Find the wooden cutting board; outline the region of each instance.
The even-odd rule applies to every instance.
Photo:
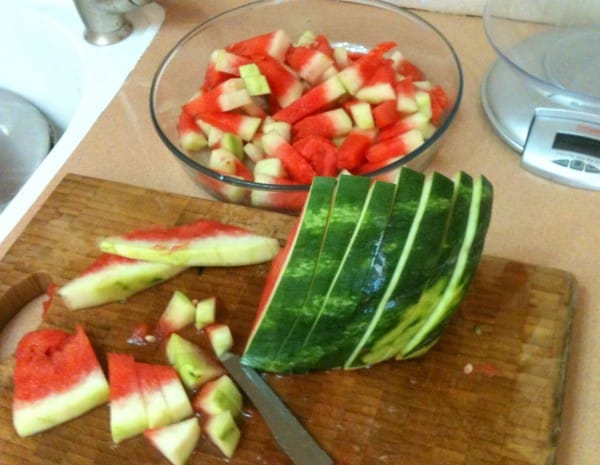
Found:
[[[485,465],[489,464],[546,465],[553,463],[560,421],[563,383],[576,283],[570,273],[485,255],[468,295],[441,341],[424,357],[411,361],[383,363],[370,368],[348,372],[335,371],[293,376],[264,375],[266,379],[337,464],[401,465]],[[62,286],[98,257],[97,238],[155,224],[174,225],[200,218],[212,218],[285,240],[294,219],[289,216],[71,175],[63,180],[0,263],[0,325],[32,297],[44,292],[51,281]],[[139,322],[155,323],[175,288],[196,299],[218,295],[220,320],[230,325],[236,341],[235,352],[242,351],[269,265],[247,267],[190,269],[173,279],[122,302],[71,313],[56,298],[45,323],[71,330],[77,322],[83,324],[105,368],[107,351],[132,353],[140,361],[166,363],[161,347],[155,344],[135,345],[126,342]],[[18,438],[12,426],[12,359],[0,363],[0,462],[5,465],[52,464],[168,464],[141,436],[115,446],[110,439],[108,406],[100,407],[70,422],[30,438]],[[290,464],[258,414],[247,400],[244,415],[239,422],[244,436],[231,464]],[[206,439],[202,439],[188,464],[208,465],[227,462]]]

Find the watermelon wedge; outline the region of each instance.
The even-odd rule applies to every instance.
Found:
[[[329,200],[323,199],[322,206],[331,205],[326,219],[319,209],[305,208],[283,249],[272,263],[254,324],[241,362],[259,369],[281,373],[295,373],[336,368],[352,369],[394,358],[408,358],[422,355],[439,339],[449,319],[464,296],[479,262],[491,213],[493,194],[491,185],[482,175],[474,181],[464,172],[451,180],[436,172],[425,175],[403,167],[395,184],[353,176],[340,176]],[[321,225],[325,223],[309,248],[303,245],[312,226]],[[359,190],[358,180],[365,180],[366,184]],[[319,184],[321,178],[316,178],[312,185]]]
[[[128,257],[175,266],[234,266],[254,264],[271,260],[280,248],[276,239],[256,234],[242,228],[224,224],[213,220],[199,220],[192,223],[173,227],[158,227],[134,231],[126,234],[108,237],[100,241],[100,247],[103,251]]]
[[[279,29],[274,31],[256,36],[237,42],[226,47],[227,51],[240,55],[248,57],[253,57],[259,55],[268,55],[283,63],[288,48],[291,44],[291,39],[284,30]]]
[[[13,425],[18,435],[22,437],[29,436],[46,430],[79,416],[108,401],[109,397],[109,386],[88,338],[82,326],[77,325],[73,334],[57,329],[40,329],[26,334],[19,343],[15,354],[13,412]]]
[[[177,422],[192,416],[193,412],[192,406],[181,380],[176,371],[172,366],[168,365],[152,364],[152,368],[154,372],[155,377],[158,381],[164,398],[166,402],[171,424]]]
[[[128,258],[113,254],[104,253],[78,276],[57,290],[57,294],[61,297],[66,306],[72,310],[82,309],[124,300],[141,291],[166,280],[182,272],[187,267],[149,262]]]

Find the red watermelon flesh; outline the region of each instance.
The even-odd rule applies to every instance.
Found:
[[[27,436],[43,431],[79,416],[109,400],[109,386],[85,331],[78,324],[73,334],[57,329],[41,329],[26,334],[21,340],[16,350],[14,376],[13,421],[15,429],[20,436]]]
[[[234,112],[206,112],[198,115],[198,119],[225,132],[234,133],[246,141],[250,141],[253,137],[262,122],[261,118],[242,114]]]
[[[328,138],[317,135],[308,135],[308,136],[300,138],[293,142],[293,147],[305,158],[311,163],[317,175],[322,176],[336,176],[338,171],[337,164],[338,150],[334,143]]]
[[[291,46],[286,55],[286,61],[298,74],[302,78],[313,85],[320,81],[321,77],[326,70],[333,65],[333,60],[327,55],[317,49],[306,46]]]
[[[371,130],[367,130],[353,129],[344,140],[338,149],[337,166],[340,171],[345,169],[351,171],[357,168],[366,162],[366,152],[372,144],[375,139],[375,131]]]
[[[317,135],[331,139],[340,136],[347,134],[353,127],[353,121],[343,108],[338,108],[326,111],[306,117],[292,125],[292,133],[293,137],[298,138],[305,137],[311,135]]]
[[[310,184],[316,174],[310,163],[306,159],[300,155],[296,149],[277,132],[272,131],[263,135],[262,140],[263,147],[267,155],[271,157],[276,157],[280,159],[286,171],[294,181],[304,184]]]

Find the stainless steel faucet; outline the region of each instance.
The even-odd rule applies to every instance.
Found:
[[[85,32],[84,37],[91,44],[100,46],[109,45],[120,41],[127,37],[133,30],[133,26],[126,17],[126,13],[146,4],[152,3],[154,0],[74,0],[77,9],[85,26]]]

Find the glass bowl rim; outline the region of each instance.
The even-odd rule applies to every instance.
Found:
[[[177,158],[189,167],[213,179],[228,184],[253,189],[288,192],[299,192],[306,191],[310,188],[310,184],[277,184],[259,183],[219,173],[195,161],[183,152],[169,138],[162,129],[155,111],[155,104],[157,91],[161,78],[169,64],[176,56],[180,48],[202,31],[225,16],[259,5],[267,5],[271,3],[280,4],[298,0],[255,0],[255,1],[232,8],[210,17],[193,28],[177,41],[160,63],[151,83],[149,100],[151,119],[160,139]],[[435,131],[432,136],[416,149],[395,161],[376,170],[361,174],[368,177],[375,177],[401,167],[417,157],[431,147],[435,145],[446,131],[455,117],[462,99],[464,82],[462,67],[456,51],[445,35],[428,21],[406,8],[388,2],[384,0],[320,0],[324,2],[373,6],[398,13],[423,26],[438,37],[447,48],[454,64],[457,77],[457,90],[454,102],[442,124]]]

